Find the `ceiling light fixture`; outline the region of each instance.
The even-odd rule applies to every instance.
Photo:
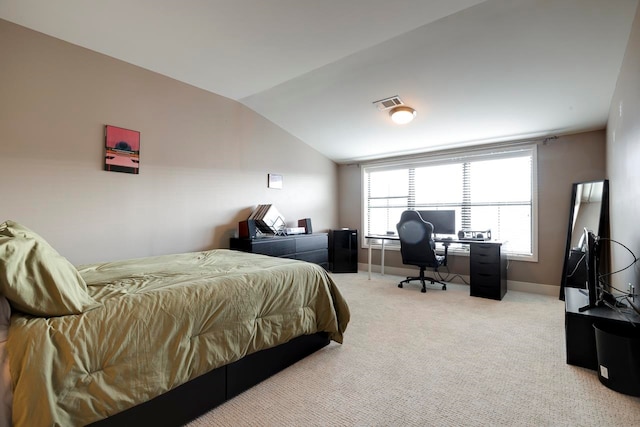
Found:
[[[391,118],[395,123],[400,125],[408,123],[412,121],[417,114],[416,110],[412,108],[405,106],[400,106],[394,108],[390,110],[390,114]]]

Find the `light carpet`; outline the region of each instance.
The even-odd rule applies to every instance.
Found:
[[[352,316],[342,345],[332,343],[328,346],[191,422],[189,427],[212,426],[640,426],[640,399],[615,392],[600,383],[595,371],[566,364],[564,336],[564,303],[555,297],[511,291],[500,301],[470,297],[468,285],[450,284],[444,292],[436,284],[421,294],[417,284],[406,285],[403,290],[396,287],[400,277],[376,274],[368,281],[366,273],[331,274],[349,304]]]

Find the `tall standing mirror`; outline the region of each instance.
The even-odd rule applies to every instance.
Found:
[[[586,279],[586,262],[584,255],[586,242],[582,242],[584,228],[594,232],[599,237],[608,237],[608,180],[573,183],[572,196],[564,261],[560,292],[560,299],[564,301],[565,287],[584,288]],[[601,261],[606,258],[601,257]]]

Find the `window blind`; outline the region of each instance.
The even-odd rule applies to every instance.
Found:
[[[508,254],[532,260],[537,258],[536,225],[536,145],[477,152],[466,155],[459,153],[449,156],[415,158],[405,162],[369,164],[362,167],[364,191],[363,217],[366,230],[364,234],[384,234],[388,231],[394,231],[401,214],[405,209],[428,210],[448,209],[456,211],[456,230],[491,231],[492,238],[505,242],[504,249]]]

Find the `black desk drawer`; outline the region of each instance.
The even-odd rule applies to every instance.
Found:
[[[499,300],[502,298],[500,294],[500,286],[493,286],[475,285],[470,287],[470,296],[480,297]]]
[[[470,271],[472,275],[489,275],[491,274],[499,276],[500,274],[500,267],[499,260],[495,262],[483,262],[475,260],[470,261]]]
[[[476,258],[477,260],[481,260],[487,262],[498,262],[500,258],[500,246],[493,244],[488,244],[476,243],[472,245],[471,250]]]
[[[488,286],[499,287],[501,282],[501,276],[499,271],[495,272],[483,273],[472,273],[471,278],[472,276],[474,282],[472,286],[483,286],[487,287]]]

